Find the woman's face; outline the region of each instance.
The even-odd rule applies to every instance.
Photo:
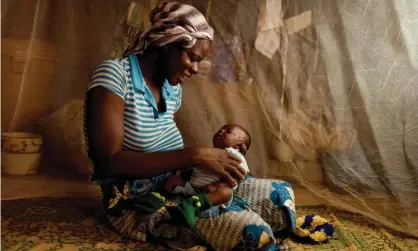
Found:
[[[190,77],[198,73],[199,69],[199,64],[208,54],[211,48],[211,41],[205,40],[197,40],[195,44],[192,48],[183,48],[175,47],[170,50],[167,59],[167,73],[166,77],[170,84],[174,86],[178,84],[182,84],[185,79]]]

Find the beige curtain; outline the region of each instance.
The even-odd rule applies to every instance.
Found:
[[[199,75],[184,84],[183,104],[176,119],[187,144],[210,144],[213,133],[224,123],[238,123],[248,129],[254,141],[247,157],[255,176],[283,179],[306,188],[335,207],[363,214],[391,228],[418,237],[418,211],[415,206],[418,198],[417,172],[418,166],[418,88],[416,84],[418,71],[418,4],[416,0],[349,1],[315,0],[256,0],[227,1],[215,0],[191,0],[182,2],[193,4],[206,15],[216,31],[216,40],[211,56],[201,64]],[[83,96],[89,75],[96,65],[107,58],[119,56],[134,34],[150,26],[146,14],[157,1],[73,0],[4,0],[2,4],[2,132],[21,131],[40,133],[44,139],[44,156],[38,173],[86,179],[91,166],[86,157],[82,129]]]

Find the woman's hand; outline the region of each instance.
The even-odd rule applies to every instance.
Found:
[[[221,149],[210,147],[196,147],[195,152],[193,157],[194,161],[198,167],[202,169],[206,172],[214,175],[222,179],[231,184],[231,186],[237,186],[237,181],[235,180],[241,181],[244,177],[245,171],[240,165],[241,161],[240,158],[231,153],[225,151]]]

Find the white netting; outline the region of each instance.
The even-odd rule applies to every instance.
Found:
[[[177,116],[177,121],[187,144],[210,144],[213,133],[224,123],[237,123],[248,129],[253,139],[253,144],[247,156],[249,164],[257,176],[284,179],[305,187],[332,205],[366,215],[396,230],[418,236],[417,203],[418,195],[418,86],[418,0],[349,1],[315,0],[270,0],[252,1],[189,0],[184,2],[192,4],[207,15],[216,32],[216,40],[211,57],[201,63],[201,74],[184,84],[183,105]],[[44,134],[46,149],[42,172],[82,174],[85,178],[91,166],[86,156],[82,134],[82,112],[84,91],[90,74],[96,65],[107,58],[120,56],[133,34],[149,27],[146,14],[157,1],[92,0],[88,1],[54,0],[25,1],[21,0],[4,0],[2,4],[2,131],[32,131]]]

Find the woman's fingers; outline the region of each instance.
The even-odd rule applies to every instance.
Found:
[[[237,181],[241,181],[246,173],[246,170],[240,166],[242,161],[240,158],[233,154],[220,149],[212,148],[207,148],[207,154],[203,156],[203,162],[199,166],[204,169],[208,173],[214,175],[222,179],[233,187],[237,186]]]
[[[228,158],[236,161],[239,163],[243,162],[242,161],[239,157],[234,154],[230,153],[231,152],[226,152],[228,156]]]
[[[233,176],[239,181],[243,180],[244,179],[244,175],[241,172],[236,166],[232,165],[228,168],[228,172]]]
[[[234,167],[236,169],[243,175],[247,174],[246,173],[246,170],[238,163],[234,161],[230,161],[229,164],[229,165]]]
[[[224,176],[223,179],[224,181],[228,183],[233,187],[237,186],[237,183],[235,179],[229,174],[228,174]]]
[[[229,164],[235,166],[243,176],[244,175],[246,174],[246,170],[240,165],[242,162],[242,160],[238,157],[235,155],[228,152],[228,156],[230,160]]]

